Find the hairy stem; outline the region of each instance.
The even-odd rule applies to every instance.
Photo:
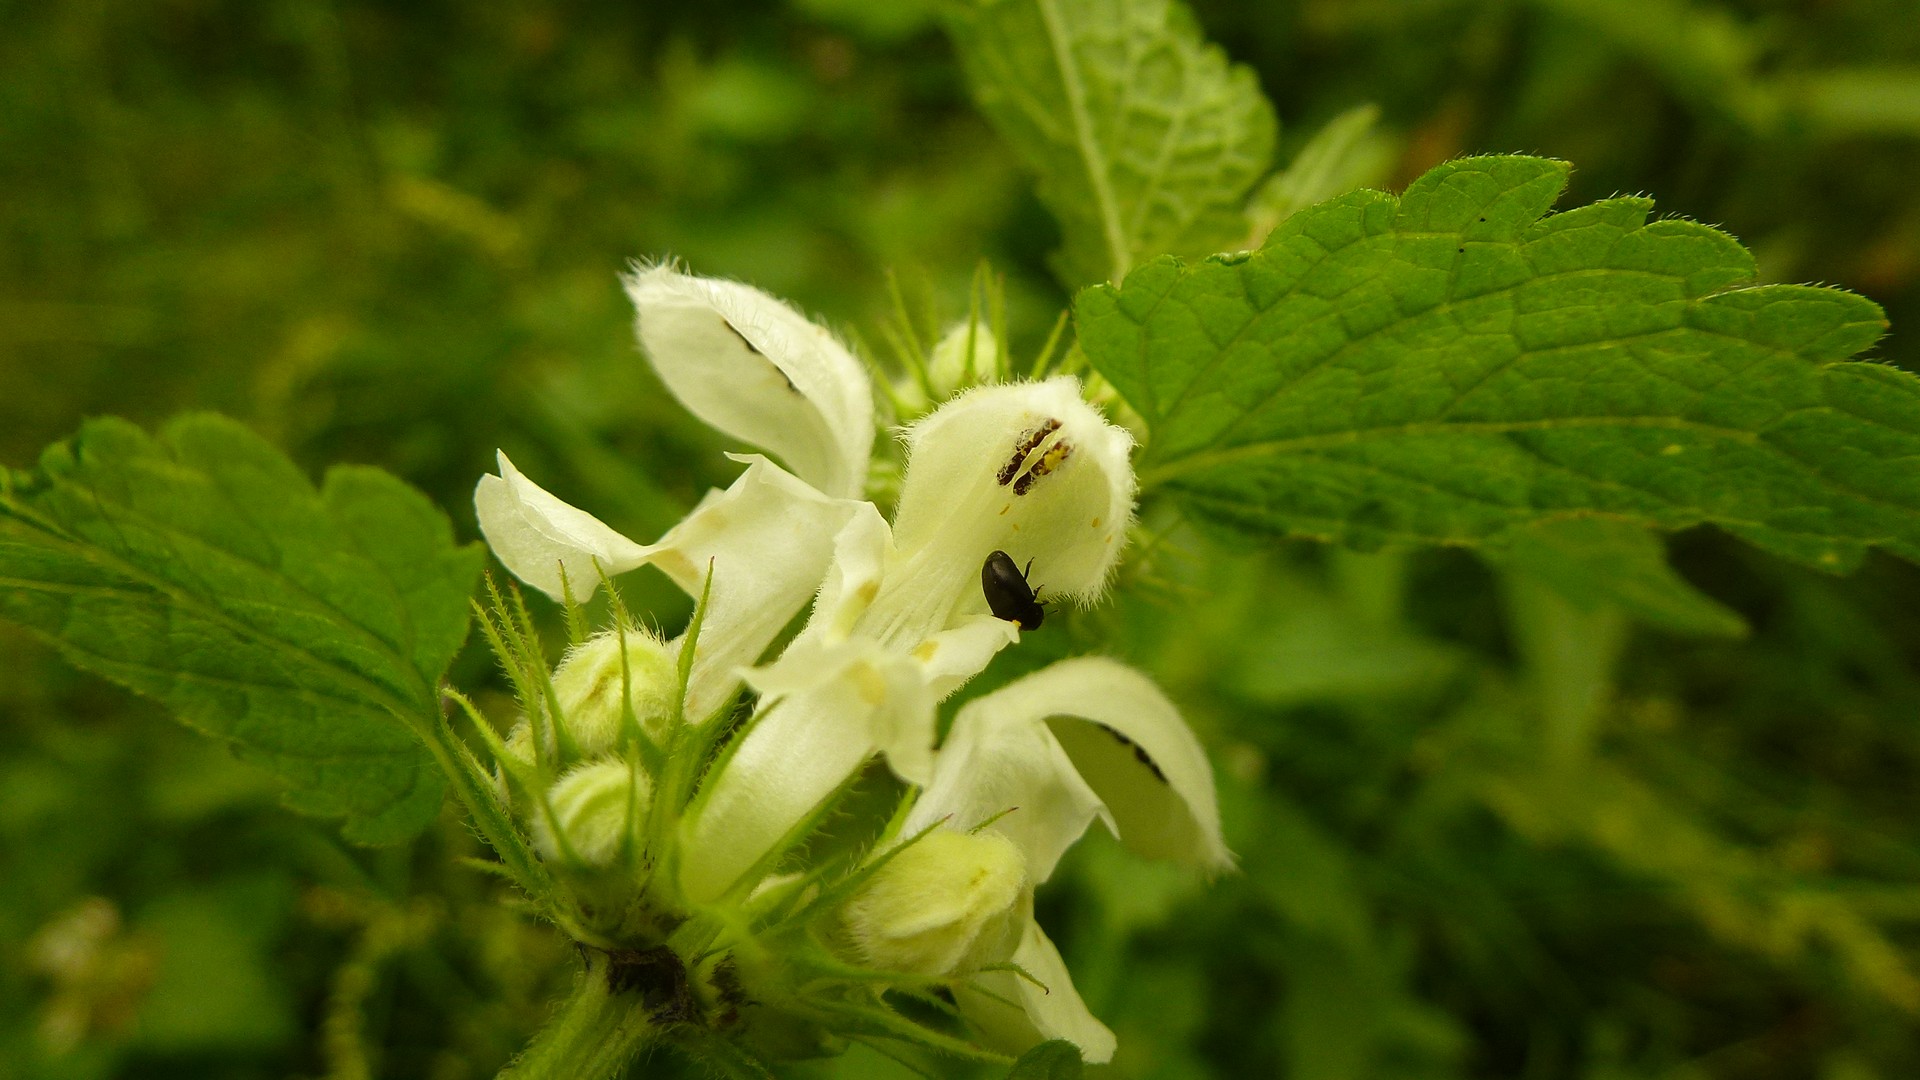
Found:
[[[582,974],[570,996],[529,1046],[498,1075],[498,1080],[604,1080],[619,1075],[622,1069],[641,1053],[658,1031],[640,994],[614,991],[609,982],[611,965],[602,959],[593,959]]]

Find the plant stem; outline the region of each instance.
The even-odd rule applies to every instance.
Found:
[[[606,1080],[619,1074],[644,1048],[657,1031],[640,994],[614,991],[608,983],[609,966],[602,958],[591,959],[569,997],[529,1046],[499,1074],[497,1080]]]
[[[1525,658],[1540,708],[1544,754],[1550,766],[1580,765],[1591,753],[1613,689],[1615,671],[1627,641],[1630,623],[1618,606],[1602,603],[1587,611],[1538,579],[1517,571],[1506,576],[1506,601],[1520,653]]]

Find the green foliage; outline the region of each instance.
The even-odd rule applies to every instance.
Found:
[[[505,7],[210,0],[189,4],[21,7],[1,45],[0,458],[18,466],[85,416],[220,408],[300,462],[370,461],[421,487],[456,520],[495,447],[634,537],[655,537],[730,467],[636,363],[615,273],[628,256],[675,253],[703,272],[747,278],[875,342],[891,269],[952,315],[981,256],[1005,276],[1014,355],[1032,355],[1059,310],[1046,209],[1066,234],[1056,273],[1071,286],[1119,276],[1067,108],[1063,70],[1100,94],[1150,83],[1129,56],[1178,60],[1131,123],[1100,130],[1137,180],[1170,101],[1238,102],[1186,131],[1251,134],[1263,115],[1249,71],[1288,122],[1274,177],[1253,140],[1225,178],[1168,174],[1153,231],[1122,237],[1127,264],[1242,247],[1304,207],[1360,186],[1395,190],[1456,156],[1515,147],[1577,163],[1564,205],[1653,192],[1663,212],[1719,225],[1751,249],[1759,281],[1829,281],[1883,304],[1895,327],[1878,355],[1919,370],[1920,260],[1920,27],[1909,0],[1763,4],[1734,0],[1190,0],[1213,50],[1180,6],[1051,4],[967,1],[949,19],[970,88],[935,30],[934,1],[595,7],[536,0]],[[1082,993],[1122,1041],[1114,1073],[1143,1077],[1885,1079],[1913,1076],[1920,752],[1920,569],[1869,554],[1853,578],[1812,574],[1706,529],[1657,541],[1647,512],[1561,517],[1460,504],[1481,561],[1448,551],[1372,554],[1180,527],[1181,477],[1165,472],[1108,604],[1052,615],[968,694],[1060,655],[1099,649],[1148,666],[1204,733],[1242,870],[1202,889],[1083,844],[1036,899]],[[54,1079],[287,1075],[485,1077],[522,1046],[572,979],[575,951],[461,858],[483,852],[451,814],[409,847],[340,849],[329,826],[272,811],[274,778],[62,661],[45,642],[0,617],[0,939],[26,944],[0,967],[0,1075]],[[1899,370],[1774,356],[1761,365],[1856,404],[1898,397]],[[1379,507],[1325,520],[1294,517],[1313,488],[1283,491],[1286,532],[1384,544]],[[450,675],[494,722],[509,723],[503,679],[472,649]],[[637,574],[628,599],[671,627],[687,610],[676,590]],[[328,733],[412,742],[388,711],[353,708]],[[47,563],[46,534],[0,513],[2,557]],[[1083,47],[1037,49],[1003,31],[1052,11]],[[860,1047],[798,1075],[873,1080],[891,1064]],[[1901,450],[1846,434],[1864,477],[1894,475]],[[1325,470],[1337,447],[1291,464],[1343,493],[1386,481]],[[1626,236],[1695,234],[1621,207]],[[1735,473],[1690,494],[1728,501],[1762,490]],[[646,1074],[707,1076],[709,1068],[656,1054]],[[1175,37],[1154,47],[1131,35],[1157,10]],[[35,506],[46,480],[11,477],[14,505]],[[967,105],[969,89],[1014,145],[1002,147]],[[1236,286],[1243,270],[1182,270]]]
[[[289,786],[288,805],[307,814],[344,818],[347,837],[365,843],[392,843],[415,835],[440,808],[444,780],[417,733],[436,721],[438,679],[465,638],[468,596],[480,565],[477,545],[455,546],[445,516],[414,491],[376,468],[335,467],[318,490],[273,448],[230,420],[195,415],[170,424],[157,440],[121,421],[94,421],[44,455],[36,472],[9,475],[0,494],[0,611],[53,640],[72,661],[158,700],[190,724],[272,770]]]
[[[1083,349],[1152,428],[1142,482],[1167,488],[1195,511],[1251,530],[1354,544],[1498,544],[1535,523],[1594,514],[1671,530],[1710,521],[1776,553],[1834,570],[1853,567],[1872,544],[1920,559],[1920,484],[1903,462],[1920,452],[1920,382],[1890,366],[1845,361],[1883,333],[1881,309],[1865,298],[1831,289],[1752,285],[1753,260],[1727,235],[1687,221],[1647,221],[1649,200],[1620,198],[1541,218],[1565,184],[1566,165],[1536,158],[1461,159],[1428,172],[1400,198],[1362,190],[1291,217],[1258,252],[1190,265],[1166,258],[1080,296],[1075,310]]]
[[[1123,278],[1141,259],[1164,253],[1203,254],[1232,247],[1247,233],[1240,200],[1268,166],[1278,124],[1251,71],[1230,65],[1219,49],[1206,43],[1180,0],[969,0],[954,7],[948,23],[979,105],[1039,179],[1039,194],[1060,221],[1065,243],[1053,266],[1069,286]]]
[[[1606,518],[1582,517],[1547,520],[1513,534],[1500,559],[1509,570],[1541,580],[1583,609],[1616,608],[1630,613],[1648,623],[1677,633],[1737,637],[1746,631],[1740,615],[1695,588],[1674,572],[1658,539],[1642,527]]]

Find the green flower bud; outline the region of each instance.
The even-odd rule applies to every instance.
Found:
[[[593,757],[618,747],[623,721],[621,690],[625,684],[634,717],[648,734],[658,741],[664,738],[677,693],[678,680],[675,662],[665,643],[645,631],[605,631],[570,650],[553,673],[553,687],[567,730],[584,757]],[[620,652],[624,638],[626,660],[624,674]]]
[[[551,815],[538,806],[529,814],[535,848],[545,860],[566,858],[555,831],[564,836],[572,856],[586,866],[605,867],[615,862],[630,831],[636,838],[644,822],[652,785],[645,771],[616,758],[605,758],[579,765],[559,778],[546,793]]]
[[[845,938],[858,959],[876,968],[934,976],[960,974],[1006,960],[1012,954],[1031,915],[1032,896],[1024,857],[1017,846],[998,832],[964,833],[940,828],[895,854],[839,913]]]
[[[581,759],[590,759],[619,748],[624,719],[620,696],[624,678],[635,719],[643,731],[657,742],[664,743],[679,686],[675,661],[665,642],[642,630],[604,631],[570,650],[552,674],[552,683],[564,726]],[[533,760],[533,727],[523,719],[509,734],[505,747],[516,757],[530,765]],[[548,761],[563,767],[573,762],[561,759],[552,728],[543,731],[543,745]],[[620,645],[624,636],[627,667],[623,676]]]
[[[974,322],[962,321],[951,327],[932,348],[928,364],[928,377],[936,400],[943,400],[971,386],[992,381],[996,371],[999,345],[991,328],[985,321]]]

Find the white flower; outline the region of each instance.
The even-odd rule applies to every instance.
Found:
[[[893,525],[860,499],[873,437],[871,386],[860,363],[834,338],[776,299],[741,284],[695,277],[658,265],[638,271],[627,282],[646,354],[675,396],[709,424],[781,458],[740,457],[750,468],[726,492],[714,492],[654,545],[640,545],[533,484],[501,456],[499,476],[483,477],[475,496],[481,526],[499,559],[521,579],[559,599],[564,579],[583,600],[606,576],[653,564],[696,598],[713,575],[690,687],[688,717],[704,718],[736,692],[739,679],[810,597],[814,608],[804,630],[779,659],[749,676],[761,699],[750,727],[690,807],[682,831],[681,885],[694,902],[714,901],[803,830],[825,801],[878,752],[907,783],[931,783],[936,705],[1020,636],[1015,624],[993,617],[979,581],[988,554],[1005,550],[1047,597],[1089,603],[1102,589],[1127,534],[1135,492],[1130,437],[1084,401],[1075,378],[979,387],[951,400],[907,429],[908,467]]]
[[[1048,880],[1063,853],[1097,817],[1136,853],[1216,871],[1232,864],[1221,834],[1212,774],[1204,752],[1170,701],[1143,674],[1106,658],[1088,657],[1059,662],[962,707],[937,758],[933,778],[904,823],[905,836],[935,826],[966,831],[979,825],[1006,838],[1021,852],[1032,886]],[[1033,980],[1003,970],[980,973],[955,990],[962,1012],[994,1040],[1019,1049],[1050,1037],[1073,1041],[1089,1061],[1109,1060],[1115,1039],[1080,1000],[1057,949],[1029,917],[1010,959]]]
[[[683,837],[682,885],[695,902],[716,899],[792,838],[794,831],[876,752],[883,753],[896,774],[912,784],[929,783],[936,703],[983,669],[999,649],[1019,638],[1015,624],[991,616],[981,585],[981,566],[995,549],[1032,563],[1033,580],[1049,595],[1089,602],[1102,588],[1126,535],[1134,491],[1129,437],[1082,400],[1076,379],[1058,378],[1043,382],[978,388],[947,403],[906,432],[910,460],[892,528],[869,506],[853,514],[836,538],[834,555],[807,625],[785,654],[750,680],[761,695],[759,716],[689,815]]]
[[[1133,440],[1082,399],[1077,379],[1058,376],[1045,382],[979,387],[949,401],[907,430],[908,467],[894,523],[884,579],[854,629],[878,640],[910,646],[949,624],[954,615],[985,614],[988,608],[978,585],[982,563],[993,550],[1006,550],[1050,594],[1088,603],[1102,591],[1131,521],[1135,484],[1129,457]]]
[[[1075,378],[976,387],[948,401],[903,432],[909,459],[892,524],[863,495],[873,437],[872,388],[860,363],[828,332],[759,290],[654,266],[628,277],[641,344],[672,394],[714,428],[778,457],[734,456],[749,467],[726,491],[713,491],[657,543],[640,545],[533,484],[504,457],[475,492],[482,531],[508,570],[559,600],[566,585],[583,601],[607,577],[652,564],[707,605],[689,687],[688,718],[706,719],[748,681],[758,696],[755,714],[712,763],[678,825],[679,899],[696,907],[750,894],[876,754],[920,792],[900,835],[920,835],[839,911],[843,944],[874,968],[952,979],[959,1009],[993,1043],[1020,1050],[1046,1037],[1071,1040],[1093,1062],[1112,1057],[1114,1037],[1081,1000],[1058,952],[1032,917],[1032,893],[1096,818],[1136,852],[1214,870],[1228,865],[1207,758],[1171,703],[1141,674],[1105,658],[1065,660],[965,705],[936,754],[936,706],[1021,636],[1018,623],[995,617],[981,584],[989,554],[1005,551],[1043,599],[1091,603],[1104,588],[1131,524],[1135,488],[1129,436],[1088,405]],[[604,866],[620,854],[651,786],[645,773],[605,758],[567,771],[549,790],[553,822],[534,821],[536,850]],[[579,652],[578,698],[626,716],[602,653],[619,659],[618,646]],[[937,360],[956,379],[981,362],[981,343],[950,333]],[[756,668],[768,646],[811,599],[809,620],[779,658]],[[684,638],[649,651],[650,688],[685,643]],[[589,727],[595,753],[612,726]],[[649,698],[634,713],[660,711]]]
[[[832,552],[834,537],[859,506],[873,434],[871,387],[863,367],[837,340],[773,297],[739,283],[695,277],[658,265],[638,271],[626,281],[637,310],[638,333],[656,370],[676,397],[715,428],[776,454],[787,469],[759,456],[735,456],[750,468],[728,490],[710,492],[688,517],[653,545],[640,545],[540,488],[499,455],[500,475],[483,477],[474,496],[480,525],[496,555],[516,576],[558,600],[563,597],[562,575],[583,602],[603,579],[651,563],[693,596],[701,597],[711,564],[712,590],[689,693],[687,714],[697,721],[722,705],[738,689],[740,669],[749,666],[816,592]]]

